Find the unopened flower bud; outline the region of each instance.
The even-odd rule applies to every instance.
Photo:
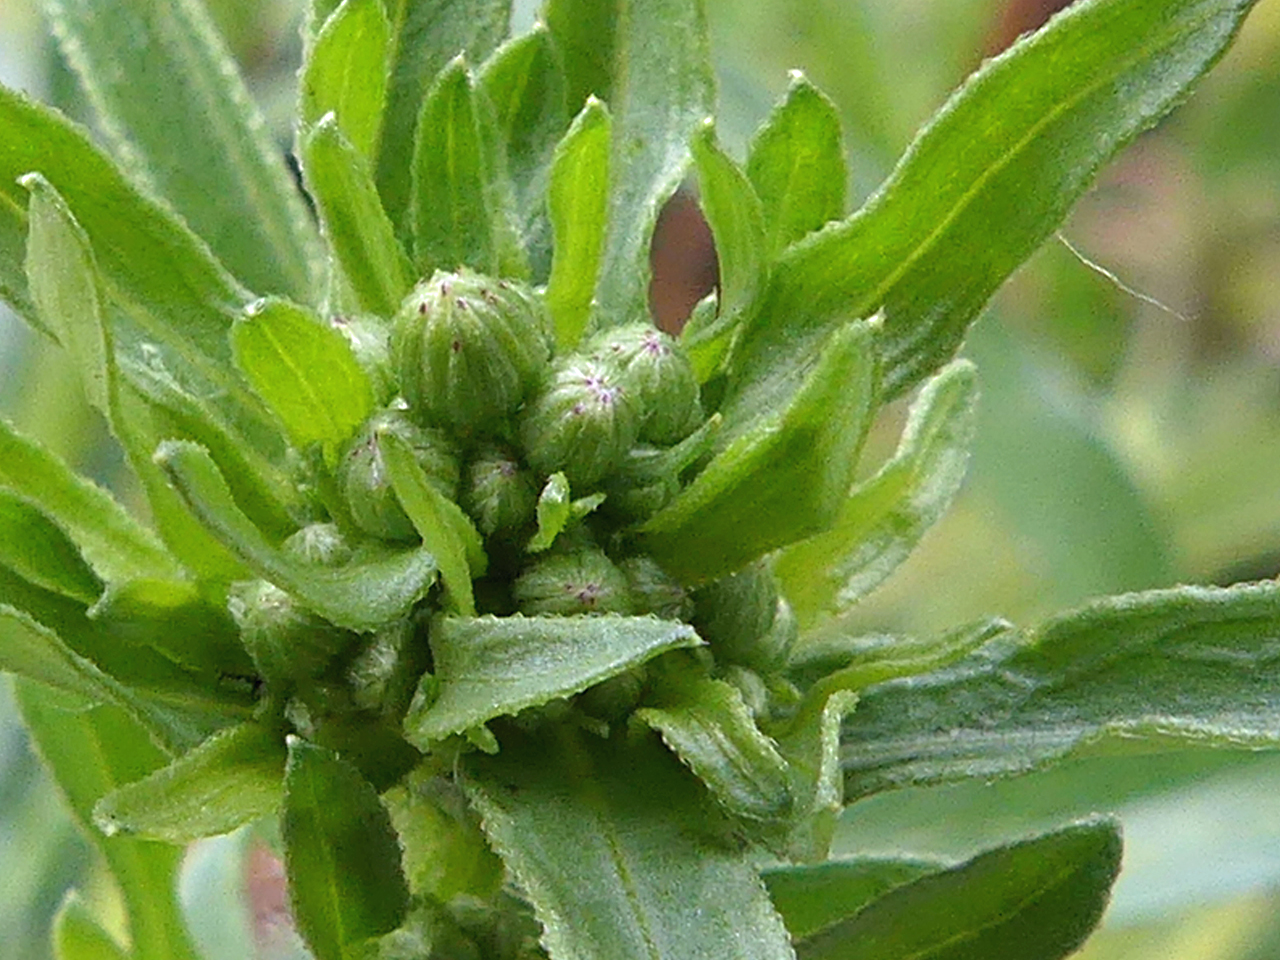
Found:
[[[778,614],[779,598],[776,581],[767,563],[762,561],[712,583],[696,592],[693,624],[710,646],[718,662],[729,664],[735,663],[757,669],[767,669],[773,660],[778,639],[768,637]]]
[[[528,615],[572,616],[581,614],[604,613],[632,614],[634,605],[625,574],[598,549],[587,548],[547,556],[534,561],[515,581],[513,593],[519,611]]]
[[[538,486],[532,472],[521,465],[514,455],[498,448],[489,448],[482,451],[467,464],[461,492],[461,504],[475,522],[479,530],[487,536],[514,534],[531,521],[534,516],[538,499]]]
[[[682,586],[663,571],[658,563],[645,554],[623,560],[619,565],[627,579],[629,588],[634,599],[636,614],[652,614],[662,619],[686,621],[691,617],[693,609],[692,600]]]
[[[638,706],[647,686],[648,678],[646,667],[642,664],[607,679],[583,692],[577,699],[577,704],[588,716],[610,723],[623,719]]]
[[[338,627],[300,606],[287,592],[264,580],[234,583],[228,599],[228,609],[240,629],[242,641],[262,676],[270,682],[296,682],[317,676],[335,658],[350,647],[358,638],[356,634]]]
[[[419,284],[404,302],[397,317],[392,342],[392,356],[402,392],[416,417],[439,425],[462,437],[494,426],[515,411],[540,381],[550,357],[551,345],[544,309],[533,293],[514,281],[496,280],[465,269],[457,273],[436,272],[429,280]]]
[[[632,396],[641,416],[639,439],[659,445],[668,445],[678,442],[694,430],[702,420],[698,384],[692,366],[671,337],[646,322],[606,330],[592,339],[583,352],[605,363],[617,372],[619,384]]]
[[[290,558],[312,566],[332,567],[340,566],[349,560],[353,550],[337,526],[331,523],[315,523],[302,528],[286,539],[282,545],[282,551]]]

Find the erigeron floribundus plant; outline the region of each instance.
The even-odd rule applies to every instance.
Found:
[[[152,528],[7,425],[0,434],[0,667],[20,676],[23,711],[41,751],[121,884],[131,944],[120,947],[74,902],[54,931],[63,956],[195,957],[171,890],[178,844],[278,816],[296,923],[315,957],[669,958],[1063,957],[1096,924],[1120,860],[1114,824],[1083,822],[946,868],[909,861],[824,861],[843,804],[887,788],[1028,771],[1107,731],[1273,746],[1280,726],[1272,645],[1280,626],[1275,585],[1167,591],[1109,599],[1026,632],[994,619],[923,641],[846,636],[837,617],[893,571],[958,489],[974,414],[975,370],[952,356],[989,295],[1057,225],[1105,158],[1168,110],[1225,49],[1252,3],[1247,0],[1086,0],[979,71],[925,129],[882,190],[846,220],[839,127],[832,104],[798,77],[737,164],[718,144],[702,11],[696,0],[547,0],[543,26],[505,42],[510,4],[493,0],[315,0],[306,27],[296,144],[318,227],[266,143],[249,101],[195,0],[45,0],[121,167],[56,112],[0,91],[0,291],[25,318],[68,351],[143,486]],[[656,213],[684,176],[694,177],[716,241],[722,282],[676,342],[646,326],[647,256]],[[861,441],[880,407],[920,385],[897,454],[855,484]]]

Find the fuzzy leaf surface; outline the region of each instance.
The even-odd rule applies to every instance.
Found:
[[[616,0],[545,0],[543,16],[564,62],[569,111],[573,112],[581,109],[589,97],[593,96],[605,102],[612,101],[620,2]]]
[[[365,160],[372,163],[380,136],[387,85],[387,61],[392,32],[381,0],[345,0],[322,25],[299,76],[299,120],[306,125],[314,125],[327,114],[333,113],[343,134]]]
[[[102,583],[85,562],[74,544],[58,526],[26,500],[0,487],[0,564],[36,586],[91,605],[102,592]]]

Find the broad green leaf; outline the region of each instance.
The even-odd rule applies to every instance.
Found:
[[[102,592],[102,582],[87,565],[73,543],[60,528],[26,500],[0,487],[0,564],[36,586],[91,605]]]
[[[42,687],[21,681],[16,686],[18,702],[38,752],[59,785],[75,817],[104,856],[111,873],[119,885],[125,906],[132,960],[199,960],[186,931],[176,899],[176,879],[183,855],[180,848],[122,837],[106,838],[93,828],[91,810],[100,798],[121,785],[139,779],[167,763],[167,758],[152,742],[146,730],[119,707],[104,704],[88,710],[67,711]]]
[[[187,505],[203,524],[254,572],[293,594],[303,605],[341,627],[361,631],[373,630],[403,615],[428,592],[437,575],[436,559],[424,548],[368,548],[343,567],[313,567],[290,559],[264,537],[237,505],[221,474],[205,450],[193,444],[178,441],[162,443],[156,457]]]
[[[446,592],[450,611],[466,616],[474,616],[475,605],[471,582],[473,576],[483,576],[487,566],[482,538],[469,517],[430,482],[406,441],[398,435],[389,431],[377,433],[376,440],[381,448],[388,479],[400,502],[423,541],[423,548],[433,556]]]
[[[903,957],[938,960],[998,957],[1008,960],[1060,960],[1077,950],[1100,919],[1121,862],[1121,840],[1116,824],[1097,820],[987,852],[951,870],[934,873],[894,889],[855,914],[796,943],[799,960],[896,960]]]
[[[590,97],[556,149],[550,176],[547,199],[553,238],[553,258],[545,299],[554,327],[557,344],[561,351],[569,351],[576,346],[587,326],[604,247],[610,174],[610,146],[612,122],[607,107],[599,100]]]
[[[414,259],[419,275],[428,275],[434,269],[452,270],[464,265],[491,276],[523,275],[526,271],[514,218],[514,198],[507,176],[505,159],[499,152],[496,126],[489,107],[477,88],[466,62],[460,57],[451,61],[429,90],[418,119],[414,152],[411,204]]]
[[[555,960],[683,960],[714,957],[718,960],[791,960],[794,956],[788,936],[746,854],[724,836],[698,783],[652,739],[603,741],[564,728],[558,734],[507,743],[497,756],[468,755],[462,758],[462,785],[482,818],[483,829],[511,871],[544,927],[543,944]]]
[[[1274,639],[1280,631],[1280,585],[1268,582],[1225,588],[1184,587],[1108,598],[1054,619],[1024,636],[1005,632],[950,667],[877,685],[863,691],[857,712],[843,725],[841,755],[849,799],[897,786],[1026,771],[1058,759],[1076,747],[1109,734],[1231,746],[1275,747],[1280,724]]]
[[[318,245],[303,202],[232,59],[198,0],[43,0],[65,57],[77,74],[114,151],[124,165],[163,195],[239,278],[262,293],[286,294],[307,303],[315,299]],[[31,164],[60,186],[77,213],[80,207],[51,170]],[[121,36],[130,38],[127,56],[121,53]],[[80,216],[91,236],[95,227]]]
[[[793,811],[788,766],[771,740],[761,733],[737,688],[723,681],[688,674],[689,663],[684,676],[677,675],[675,669],[665,671],[634,716],[660,734],[669,748],[701,779],[715,798],[733,815],[764,822],[782,821]]]
[[[776,257],[786,248],[844,214],[848,178],[839,113],[834,104],[799,72],[794,72],[787,93],[754,136],[748,154],[747,173],[762,204],[770,257]]]
[[[508,34],[512,0],[384,0],[392,35],[386,103],[375,171],[377,185],[385,209],[402,237],[408,234],[415,133],[424,98],[435,77],[460,53],[473,62],[481,62]]]
[[[690,142],[714,109],[714,79],[709,56],[702,0],[652,0],[644,3],[617,3],[613,77],[616,81],[608,99],[613,117],[608,233],[597,291],[601,323],[606,326],[628,323],[648,316],[649,259],[652,234],[659,212],[685,176],[690,165]]]
[[[944,868],[940,862],[900,858],[858,858],[807,865],[775,867],[764,871],[762,878],[793,939],[804,939],[833,923],[848,918],[892,889]]]
[[[303,142],[303,163],[307,184],[317,204],[325,236],[361,307],[384,317],[393,316],[412,284],[411,267],[379,198],[367,163],[342,133],[335,117],[325,116]]]
[[[76,891],[72,889],[64,898],[53,921],[53,949],[56,960],[129,960],[129,955],[101,925]]]
[[[536,507],[537,531],[527,546],[528,552],[541,552],[549,549],[570,520],[572,511],[570,486],[567,479],[561,471],[551,475],[540,494]]]
[[[400,865],[401,853],[389,816],[373,787],[351,765],[330,751],[291,735],[288,740],[284,812],[281,824],[294,918],[318,960],[346,960],[349,946],[361,940],[390,932],[402,922],[409,906],[409,894]]]
[[[929,528],[942,517],[959,490],[967,467],[969,446],[975,429],[977,390],[975,369],[962,359],[947,366],[929,382],[913,405],[896,454],[873,476],[854,487],[830,530],[786,548],[776,562],[775,571],[803,626],[810,626],[827,613],[847,609],[885,580],[912,551]]]
[[[327,114],[333,113],[343,134],[365,160],[372,164],[380,137],[386,95],[388,56],[390,51],[391,31],[382,0],[346,0],[323,24],[309,52],[299,76],[299,121],[308,126],[314,125]]]
[[[685,581],[708,580],[738,570],[756,557],[824,530],[835,518],[849,488],[876,395],[875,324],[855,321],[844,326],[828,340],[787,407],[763,414],[730,442],[674,501],[639,528],[643,544],[671,574]]]
[[[1227,47],[1255,0],[1096,0],[1079,4],[984,65],[921,132],[888,180],[856,215],[791,247],[779,262],[754,323],[732,360],[732,395],[771,371],[789,366],[838,322],[884,309],[885,393],[896,396],[949,359],[992,292],[1054,231],[1106,159],[1169,111]]]
[[[434,659],[434,677],[424,679],[405,723],[407,740],[426,750],[432,742],[466,731],[496,717],[516,714],[523,709],[575,694],[669,650],[701,644],[694,630],[685,624],[648,617],[598,616],[562,617],[515,617],[441,618],[434,625],[429,636]]]
[[[180,845],[205,837],[223,833],[278,811],[282,796],[282,779],[285,767],[285,749],[281,734],[253,721],[220,731],[182,757],[138,780],[117,788],[99,800],[93,810],[94,823],[108,836],[130,834]]]
[[[254,389],[280,420],[293,443],[301,450],[320,443],[326,463],[332,468],[336,464],[340,446],[348,440],[373,410],[374,399],[371,381],[357,360],[346,337],[306,309],[273,298],[253,305],[231,331],[235,362]]]
[[[543,18],[564,61],[568,107],[571,112],[580,110],[591,96],[611,103],[616,68],[615,55],[620,3],[616,0],[545,0]]]

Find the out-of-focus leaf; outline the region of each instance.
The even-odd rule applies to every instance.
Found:
[[[76,891],[72,890],[65,897],[55,917],[53,927],[53,947],[56,960],[129,960],[129,955],[102,927],[95,916]]]
[[[526,708],[574,694],[667,651],[702,643],[689,625],[649,617],[597,616],[565,617],[516,617],[442,618],[431,628],[430,641],[434,658],[434,676],[425,678],[405,721],[407,740],[426,750],[433,741],[464,732],[498,716],[513,715]]]
[[[698,956],[729,960],[792,960],[794,954],[787,934],[748,858],[724,838],[696,781],[654,741],[604,742],[565,729],[556,739],[514,740],[495,756],[470,755],[463,758],[463,787],[480,813],[485,832],[518,881],[544,927],[543,945],[556,958],[608,957],[620,960],[683,960]]]
[[[619,11],[619,0],[548,0],[544,5],[543,16],[564,62],[569,111],[575,112],[581,109],[590,96],[611,103],[616,66],[615,57]]]
[[[331,112],[344,135],[366,161],[373,162],[380,137],[385,102],[391,31],[382,0],[346,0],[323,24],[310,50],[299,76],[299,121],[311,126]]]
[[[186,442],[165,442],[156,454],[160,463],[191,510],[219,540],[257,574],[293,594],[305,606],[339,626],[358,631],[370,631],[404,615],[429,589],[438,574],[435,558],[424,548],[369,548],[342,567],[318,567],[295,562],[270,543],[237,506],[215,464],[201,447]]]
[[[102,583],[84,561],[74,544],[61,529],[26,500],[0,487],[0,565],[7,566],[19,576],[37,586],[87,604],[93,603],[102,592]]]
[[[285,294],[305,302],[315,299],[318,244],[301,198],[232,59],[198,0],[44,0],[65,57],[75,70],[115,152],[128,169],[152,183],[239,278],[260,292]],[[58,184],[78,212],[78,206],[51,170],[32,165]],[[121,37],[129,37],[127,54],[122,54]],[[96,230],[80,217],[92,235]]]
[[[402,922],[409,904],[409,892],[400,866],[401,852],[388,814],[374,789],[355,768],[331,752],[290,735],[285,782],[285,799],[282,829],[294,916],[317,960],[347,960],[349,947],[361,940],[390,932]]]

